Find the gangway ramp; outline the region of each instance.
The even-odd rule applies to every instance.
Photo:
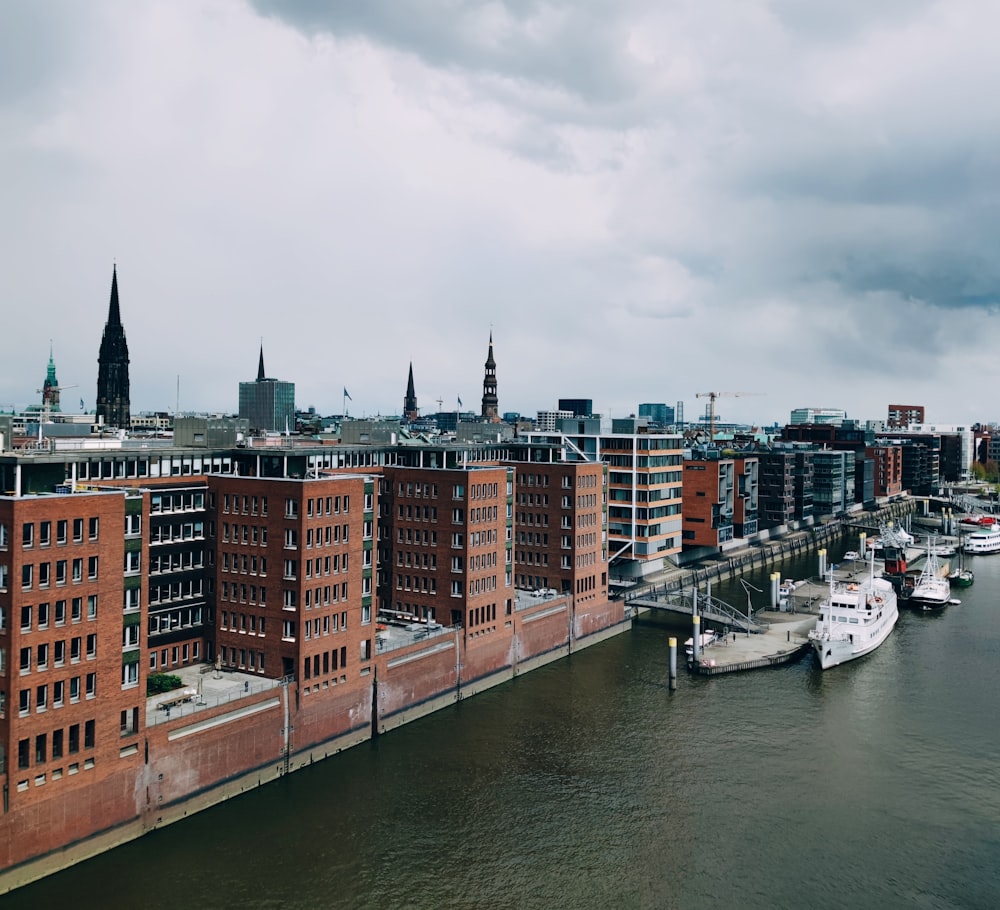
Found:
[[[647,609],[662,611],[686,616],[699,615],[703,622],[712,622],[745,632],[756,633],[764,633],[769,627],[770,623],[754,618],[752,610],[749,614],[706,593],[699,592],[695,589],[689,590],[658,591],[654,590],[626,596],[626,604],[637,610]]]

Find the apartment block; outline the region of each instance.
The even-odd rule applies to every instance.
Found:
[[[379,560],[381,568],[379,586],[380,613],[391,618],[462,627],[466,640],[474,640],[498,631],[513,609],[513,468],[484,466],[465,469],[385,468],[382,479]]]
[[[119,492],[82,492],[0,498],[0,765],[3,775],[6,811],[65,798],[88,787],[95,793],[124,768],[141,761],[139,733],[145,702],[145,672],[141,659],[144,625],[142,595],[147,551],[140,532],[149,511],[143,495]],[[62,831],[20,831],[29,840],[81,836],[80,820],[69,817],[62,820]],[[97,801],[84,827],[113,825],[117,818],[104,815]]]
[[[662,568],[664,558],[680,553],[682,543],[683,438],[678,434],[650,432],[646,421],[639,419],[612,420],[594,418],[561,420],[556,434],[527,433],[529,444],[548,444],[562,447],[560,460],[568,462],[602,462],[608,465],[608,530],[609,558],[615,565],[615,572],[622,575],[642,576]]]
[[[213,520],[209,561],[213,567],[211,591],[216,617],[217,665],[272,678],[295,676],[306,689],[329,687],[367,674],[374,648],[373,606],[375,485],[373,478],[361,474],[303,479],[212,477],[209,481],[209,503]]]
[[[758,521],[758,459],[754,457],[723,457],[718,449],[694,450],[690,459],[684,462],[684,516],[684,542],[686,546],[720,547],[737,537],[756,533]]]
[[[573,595],[579,603],[606,599],[608,587],[607,500],[607,467],[600,463],[584,462],[572,464],[518,464],[514,502],[515,584],[517,588],[531,590],[550,590]]]

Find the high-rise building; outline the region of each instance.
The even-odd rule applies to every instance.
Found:
[[[816,408],[806,407],[793,409],[790,414],[790,424],[826,424],[841,425],[847,418],[846,410],[830,408]]]
[[[925,407],[916,405],[889,404],[888,409],[888,427],[898,429],[905,429],[911,424],[923,424],[925,420]]]
[[[412,362],[410,362],[408,380],[406,393],[404,398],[403,411],[404,418],[408,421],[414,421],[419,417],[419,413],[413,375]]]
[[[674,416],[675,412],[674,408],[663,403],[641,403],[638,407],[638,416],[647,418],[660,426],[671,426],[674,422]]]
[[[97,387],[97,416],[107,426],[129,430],[131,424],[130,407],[129,356],[124,329],[121,322],[116,270],[116,265],[113,269],[113,275],[108,318],[103,332],[98,361],[99,367]]]
[[[570,412],[573,417],[591,417],[593,410],[593,403],[592,399],[560,398],[558,401],[558,410]]]
[[[294,383],[266,377],[263,358],[263,350],[261,345],[257,380],[239,383],[239,417],[248,420],[250,431],[261,433],[287,432],[295,427],[295,387]]]
[[[494,359],[492,333],[490,335],[488,354],[485,366],[481,415],[482,419],[495,422],[499,420],[496,369],[496,363]]]

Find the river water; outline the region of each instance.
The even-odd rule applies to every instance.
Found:
[[[667,688],[667,625],[650,619],[618,637],[0,899],[2,908],[361,908],[996,908],[1000,899],[1000,556],[971,559],[977,582],[956,595],[964,601],[934,616],[903,612],[896,630],[875,654],[822,674],[810,655],[795,665],[711,678],[681,677],[676,693]],[[815,555],[782,565],[786,578],[815,573]],[[715,586],[714,594],[745,604],[742,587]],[[749,579],[766,590],[767,572]]]

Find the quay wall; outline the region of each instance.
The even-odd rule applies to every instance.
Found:
[[[275,688],[144,728],[139,749],[121,757],[118,767],[80,770],[80,785],[70,794],[52,787],[52,795],[10,807],[3,822],[7,836],[0,839],[0,893],[5,893],[254,788],[470,696],[632,628],[622,602],[589,603],[575,608],[570,597],[554,597],[508,617],[497,617],[496,628],[472,638],[467,629],[452,630],[376,656],[359,678],[333,685],[290,681]]]
[[[712,581],[741,577],[746,571],[776,565],[795,556],[819,550],[853,532],[854,526],[860,524],[876,526],[880,523],[895,522],[917,511],[917,502],[913,500],[902,500],[887,505],[877,510],[812,526],[808,530],[796,532],[780,538],[761,540],[757,546],[721,556],[711,562],[687,569],[664,582],[630,590],[626,596],[627,600],[642,596],[652,590],[670,592]]]

